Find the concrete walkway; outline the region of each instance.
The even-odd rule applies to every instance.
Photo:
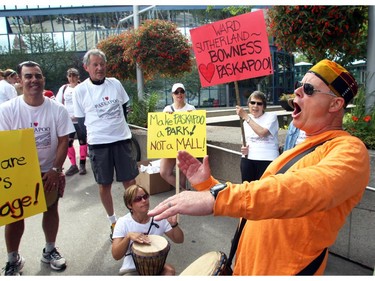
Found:
[[[96,184],[88,161],[88,174],[81,176],[77,174],[71,177],[67,177],[67,184],[64,198],[60,200],[60,228],[57,241],[57,246],[62,254],[67,260],[67,269],[61,273],[50,270],[49,266],[40,262],[44,241],[43,233],[41,227],[41,214],[26,219],[25,233],[21,242],[20,252],[26,260],[23,272],[23,276],[70,276],[117,275],[122,262],[113,260],[111,253],[111,244],[109,240],[109,224],[98,195],[98,188]],[[172,243],[167,262],[174,265],[178,274],[199,257],[207,252],[220,250],[228,254],[231,240],[237,223],[237,219],[222,217],[198,217],[180,216],[180,225],[185,235],[185,242],[179,245]],[[335,256],[330,255],[325,275],[373,275],[373,270]],[[128,212],[122,201],[123,189],[121,184],[115,183],[113,187],[113,193],[114,203],[117,215],[122,216]],[[0,227],[0,267],[4,266],[7,259],[4,237],[4,227]],[[174,194],[174,191],[157,194],[151,196],[151,208],[166,198]],[[70,164],[66,160],[65,171],[69,168]]]

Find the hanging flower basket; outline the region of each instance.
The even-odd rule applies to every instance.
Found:
[[[191,54],[191,47],[186,37],[178,30],[177,25],[169,21],[159,20],[145,20],[139,28],[133,31],[132,35],[126,43],[127,47],[123,52],[124,60],[130,60],[134,65],[137,63],[145,74],[146,72],[150,78],[156,75],[159,75],[163,77],[177,77],[185,72],[190,72],[192,67]]]

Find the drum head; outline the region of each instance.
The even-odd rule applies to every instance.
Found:
[[[146,244],[134,243],[132,245],[132,250],[134,254],[145,256],[152,256],[166,249],[168,245],[168,243],[167,239],[159,235],[148,235],[148,239],[149,238],[151,242],[150,244]]]
[[[49,207],[55,203],[57,201],[58,197],[58,192],[57,188],[49,192],[45,192],[45,196],[46,202],[47,207]]]
[[[207,253],[203,255],[192,263],[182,272],[181,272],[180,276],[210,276],[219,275],[219,272],[225,262],[226,259],[225,254],[219,251],[213,251]]]
[[[137,270],[140,275],[160,275],[163,269],[170,248],[170,244],[164,237],[157,235],[148,235],[151,242],[150,244],[143,244],[133,243],[131,248],[133,260]]]

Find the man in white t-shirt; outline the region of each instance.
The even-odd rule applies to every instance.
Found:
[[[136,161],[131,156],[131,140],[132,135],[129,127],[126,121],[126,103],[130,100],[120,81],[115,78],[106,78],[106,56],[101,50],[93,49],[84,54],[83,64],[90,77],[85,80],[74,88],[73,98],[74,116],[78,118],[78,122],[81,123],[83,119],[87,130],[87,140],[89,147],[89,154],[91,165],[95,179],[99,186],[99,192],[102,203],[106,211],[110,224],[110,240],[112,241],[113,230],[117,220],[113,204],[111,189],[114,176],[114,170],[116,170],[116,180],[122,183],[125,189],[135,183],[135,178],[139,173]]]
[[[33,128],[44,189],[46,193],[55,192],[57,195],[56,201],[51,203],[43,214],[42,226],[46,240],[45,248],[43,249],[41,261],[50,265],[53,270],[59,271],[66,269],[66,261],[56,249],[55,244],[59,226],[58,198],[63,196],[65,185],[63,180],[62,169],[67,154],[68,142],[68,135],[75,130],[68,113],[64,106],[44,96],[43,93],[45,81],[40,65],[31,61],[27,61],[18,65],[17,70],[23,89],[23,95],[14,98],[0,105],[0,130],[15,130],[27,128]],[[19,275],[23,267],[25,260],[18,251],[22,236],[25,228],[24,219],[5,225],[5,239],[8,255],[8,261],[5,267],[5,275]]]

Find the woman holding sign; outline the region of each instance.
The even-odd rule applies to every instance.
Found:
[[[187,103],[186,101],[185,88],[182,83],[175,83],[172,87],[172,94],[173,104],[168,105],[164,108],[163,112],[174,113],[172,112],[188,111],[197,110],[194,106]],[[174,169],[176,165],[176,158],[162,158],[160,165],[160,174],[171,186],[176,186],[176,177],[174,173]],[[186,190],[186,176],[181,173],[179,179],[180,186],[181,190]]]
[[[260,178],[267,167],[275,158],[279,156],[278,134],[279,126],[277,117],[274,113],[265,112],[266,106],[266,98],[263,92],[258,91],[254,91],[248,98],[249,115],[239,106],[236,107],[236,112],[244,121],[244,127],[246,146],[241,146],[241,151],[243,155],[241,159],[241,171],[242,181],[249,181],[257,180]]]

